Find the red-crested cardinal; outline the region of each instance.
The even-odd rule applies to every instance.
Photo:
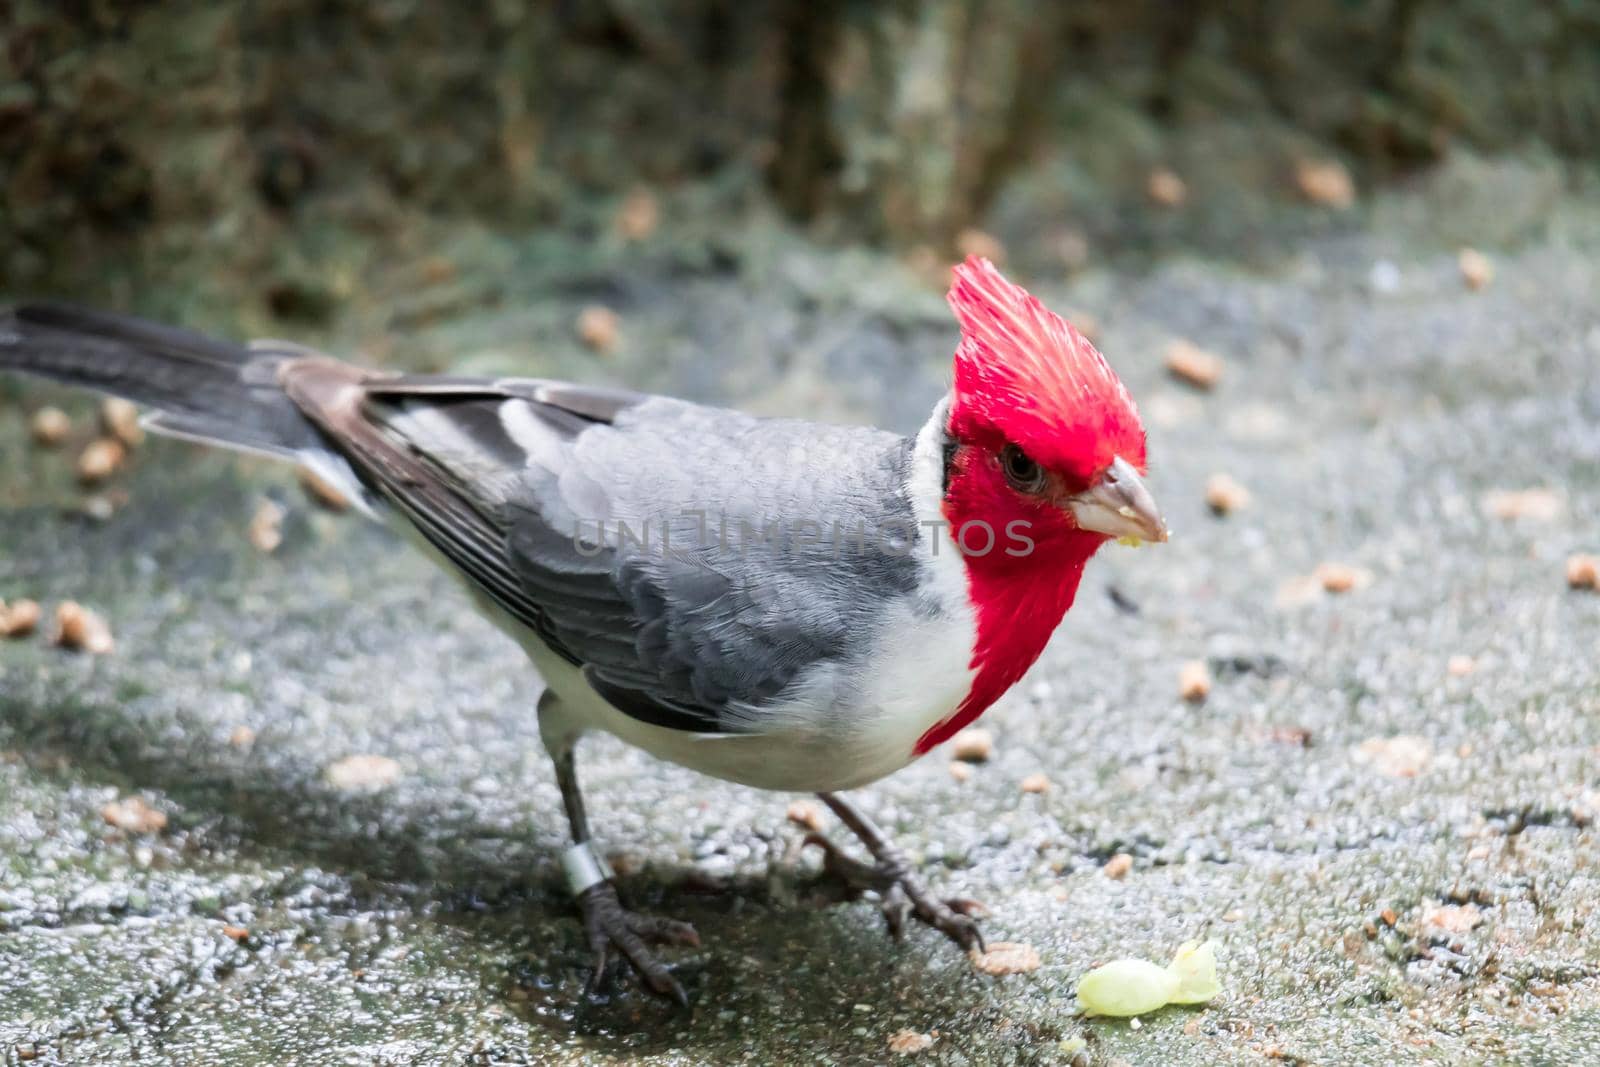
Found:
[[[961,328],[952,387],[916,436],[741,414],[664,397],[543,380],[400,375],[359,368],[295,345],[267,340],[243,346],[129,318],[52,305],[24,305],[0,316],[0,366],[123,396],[157,409],[147,425],[168,434],[302,462],[386,515],[464,583],[476,605],[527,651],[547,685],[537,707],[540,735],[554,763],[574,842],[561,858],[602,977],[608,952],[621,951],[653,990],[684,1000],[682,988],[646,943],[698,943],[693,927],[624,911],[606,863],[592,847],[573,756],[580,735],[600,728],[662,759],[752,787],[816,792],[869,849],[873,863],[854,861],[824,840],[829,867],[859,889],[877,889],[896,933],[909,913],[968,948],[983,943],[966,903],[932,896],[883,832],[839,793],[898,770],[974,720],[1026,672],[1072,603],[1086,562],[1108,538],[1166,539],[1166,529],[1144,481],[1146,437],[1133,400],[1101,354],[1074,328],[978,257],[957,266],[948,298]]]

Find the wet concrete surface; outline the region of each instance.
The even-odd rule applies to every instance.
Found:
[[[894,945],[870,901],[839,901],[783,814],[791,799],[710,781],[597,737],[579,755],[596,827],[633,905],[695,922],[704,947],[670,952],[696,1004],[687,1016],[625,985],[597,1002],[582,997],[588,961],[556,868],[564,820],[532,716],[541,683],[515,647],[472,613],[454,585],[381,528],[306,505],[286,469],[152,440],[118,481],[129,499],[106,523],[77,518],[69,457],[27,443],[26,411],[50,397],[87,423],[92,404],[32,388],[0,392],[0,598],[77,599],[106,615],[117,645],[106,657],[67,653],[39,637],[0,643],[0,1059],[7,1063],[878,1063],[904,1028],[936,1037],[923,1062],[1068,1063],[1078,1037],[1090,1063],[1579,1063],[1600,1040],[1600,848],[1600,595],[1566,588],[1566,555],[1600,551],[1600,231],[1592,205],[1572,204],[1560,227],[1497,254],[1498,277],[1481,293],[1463,287],[1452,253],[1377,228],[1310,244],[1264,272],[1181,259],[1033,284],[1054,305],[1089,312],[1150,424],[1151,483],[1176,533],[1168,546],[1103,551],[1044,660],[987,718],[996,753],[961,783],[943,751],[860,794],[938,886],[989,905],[988,937],[1033,944],[1044,964],[1031,974],[986,978],[937,935],[919,928]],[[634,257],[525,273],[496,306],[396,317],[391,363],[614,380],[753,408],[915,427],[941,390],[954,333],[937,293],[885,258],[754,238],[708,267]],[[1074,1015],[1073,984],[1091,964],[1128,954],[1162,960],[1197,935],[1218,941],[1223,995],[1128,1024]],[[1222,353],[1228,366],[1216,390],[1201,394],[1164,376],[1160,352],[1176,336]],[[575,307],[599,299],[623,314],[620,348],[598,359],[570,339]],[[1535,487],[1560,494],[1555,516],[1506,520],[1485,512],[1486,492]],[[326,768],[351,754],[392,757],[399,778],[369,791],[332,785]],[[288,506],[284,545],[269,556],[251,548],[245,528],[263,495]],[[101,808],[130,795],[167,815],[164,829],[142,834],[109,826]],[[1221,470],[1250,488],[1252,505],[1220,520],[1203,503],[1205,478]],[[1178,699],[1178,665],[1200,658],[1215,678],[1203,704]],[[1326,562],[1355,568],[1356,588],[1332,595],[1307,578]],[[1133,858],[1123,879],[1101,871],[1118,852]],[[1018,789],[1035,772],[1050,778],[1043,795]],[[371,312],[340,341],[370,337]]]

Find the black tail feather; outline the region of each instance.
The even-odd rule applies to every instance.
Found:
[[[150,424],[152,429],[233,447],[289,455],[322,447],[320,436],[277,385],[276,365],[299,352],[262,350],[139,319],[53,303],[36,303],[0,311],[0,370],[15,370],[127,398],[162,412]]]

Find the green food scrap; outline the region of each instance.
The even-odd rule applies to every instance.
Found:
[[[1165,968],[1146,960],[1130,958],[1116,960],[1090,971],[1081,978],[1076,993],[1079,1010],[1088,1015],[1129,1017],[1147,1014],[1170,1004],[1198,1004],[1207,1002],[1221,992],[1217,976],[1214,943],[1189,941],[1180,946],[1171,964]]]

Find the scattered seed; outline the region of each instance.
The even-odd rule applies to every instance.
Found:
[[[1220,517],[1247,507],[1251,501],[1251,494],[1247,489],[1226,473],[1218,473],[1212,475],[1207,481],[1205,488],[1205,501],[1212,512]]]
[[[84,651],[94,654],[108,654],[114,649],[114,641],[108,626],[100,616],[71,600],[59,604],[55,616],[55,631],[52,639],[55,644],[65,648]]]
[[[329,765],[324,772],[326,780],[336,788],[347,791],[374,791],[393,785],[402,777],[402,768],[398,762],[386,756],[361,754],[346,757]]]
[[[634,189],[623,199],[614,220],[614,226],[618,234],[630,241],[638,241],[646,239],[654,233],[659,223],[660,213],[657,199],[648,189]]]
[[[989,944],[986,951],[980,952],[975,948],[970,951],[970,958],[975,968],[986,975],[996,976],[1032,972],[1041,966],[1040,956],[1034,947],[1025,943],[1007,942],[995,942]]]
[[[236,942],[241,943],[247,940],[250,935],[250,931],[246,928],[234,925],[225,925],[222,929],[223,935]]]
[[[985,728],[971,728],[959,732],[952,741],[952,753],[956,759],[970,763],[979,763],[987,761],[992,756],[993,746],[993,735]]]
[[[1493,263],[1485,254],[1468,247],[1460,250],[1458,257],[1458,267],[1464,283],[1468,288],[1474,291],[1482,290],[1492,281],[1494,273]]]
[[[70,435],[72,428],[71,418],[63,411],[55,407],[45,407],[38,410],[34,415],[31,422],[31,431],[34,441],[42,447],[52,448],[60,446]]]
[[[608,352],[616,347],[620,330],[620,319],[615,311],[602,305],[589,305],[581,310],[576,321],[576,333],[581,342],[591,350],[602,353]]]
[[[1151,201],[1161,207],[1174,208],[1181,206],[1187,199],[1187,186],[1183,179],[1171,169],[1164,167],[1157,167],[1151,171],[1147,178],[1146,193]]]
[[[79,456],[76,467],[77,476],[82,483],[91,485],[100,483],[111,477],[122,464],[126,457],[126,449],[120,441],[109,438],[101,438],[90,443]]]
[[[458,276],[458,268],[455,262],[444,256],[431,256],[422,261],[421,267],[422,277],[427,284],[436,285],[452,281]]]
[[[820,831],[822,824],[822,814],[819,808],[810,801],[794,801],[788,805],[786,816],[789,821],[805,829],[813,832]]]
[[[128,502],[130,496],[125,489],[114,488],[103,492],[93,493],[84,497],[75,509],[75,513],[94,522],[101,523],[110,521],[118,510]]]
[[[948,769],[951,776],[958,782],[965,782],[972,778],[975,772],[971,764],[957,760],[950,762]]]
[[[29,599],[22,599],[7,605],[0,600],[0,636],[11,638],[23,637],[32,634],[36,629],[41,617],[41,607],[36,601]]]
[[[1051,783],[1047,776],[1042,773],[1035,773],[1027,776],[1020,781],[1019,788],[1023,793],[1034,794],[1042,794],[1048,792],[1051,788]]]
[[[935,1037],[930,1034],[903,1029],[890,1036],[887,1043],[890,1052],[897,1055],[913,1055],[929,1050],[935,1043]]]
[[[1451,905],[1425,906],[1421,919],[1421,924],[1424,928],[1436,933],[1453,934],[1466,934],[1485,920],[1477,905],[1469,903],[1462,905]]]
[[[1178,676],[1180,697],[1185,701],[1192,703],[1202,703],[1208,696],[1212,685],[1212,681],[1208,667],[1203,660],[1190,660],[1181,665]]]
[[[959,233],[956,240],[957,249],[962,257],[977,256],[987,259],[996,264],[1003,264],[1006,257],[1006,251],[1002,242],[992,234],[977,228],[966,228]]]
[[[1104,865],[1102,870],[1106,877],[1115,880],[1121,880],[1130,872],[1133,866],[1133,857],[1127,853],[1116,853]]]
[[[1476,661],[1470,656],[1457,654],[1450,657],[1447,663],[1447,674],[1456,677],[1462,677],[1472,674],[1476,669]]]
[[[123,831],[136,834],[157,833],[166,827],[169,818],[165,813],[150,806],[137,796],[131,796],[106,804],[99,813],[107,823]]]
[[[1560,516],[1564,509],[1564,497],[1557,491],[1541,487],[1518,490],[1493,490],[1484,494],[1481,505],[1486,514],[1501,520],[1528,520],[1540,522],[1552,521]]]
[[[1386,907],[1380,913],[1379,918],[1385,925],[1392,928],[1397,924],[1398,917],[1395,911],[1391,908]]]
[[[1362,575],[1358,569],[1339,563],[1328,562],[1318,565],[1313,575],[1326,592],[1338,594],[1348,592],[1361,583]]]
[[[1208,390],[1214,388],[1223,373],[1224,363],[1220,356],[1201,348],[1186,340],[1178,339],[1170,342],[1165,352],[1165,366],[1169,373],[1175,378],[1199,389]]]
[[[1354,183],[1347,169],[1340,162],[1329,160],[1300,160],[1295,164],[1294,177],[1296,186],[1303,197],[1312,203],[1342,210],[1353,205],[1356,193]]]
[[[302,466],[298,470],[298,480],[304,494],[315,503],[331,511],[342,512],[349,508],[350,500],[343,492],[310,468]]]
[[[251,544],[257,551],[267,554],[274,552],[282,543],[282,524],[286,515],[284,508],[270,499],[262,499],[259,504],[248,527],[248,537]]]
[[[1265,739],[1271,742],[1292,745],[1305,748],[1311,747],[1312,739],[1312,732],[1304,726],[1275,726],[1268,729],[1265,733]]]
[[[1431,745],[1425,738],[1415,735],[1397,735],[1390,737],[1375,737],[1362,742],[1356,747],[1355,754],[1360,761],[1370,765],[1381,774],[1391,777],[1404,778],[1415,777],[1423,771],[1431,761],[1432,755]]]
[[[140,423],[140,416],[137,406],[128,400],[118,397],[107,397],[102,402],[99,413],[101,427],[106,434],[131,450],[138,447],[144,442],[145,432]]]
[[[1567,585],[1574,589],[1585,589],[1600,590],[1600,557],[1584,554],[1577,554],[1568,558],[1565,569]]]

